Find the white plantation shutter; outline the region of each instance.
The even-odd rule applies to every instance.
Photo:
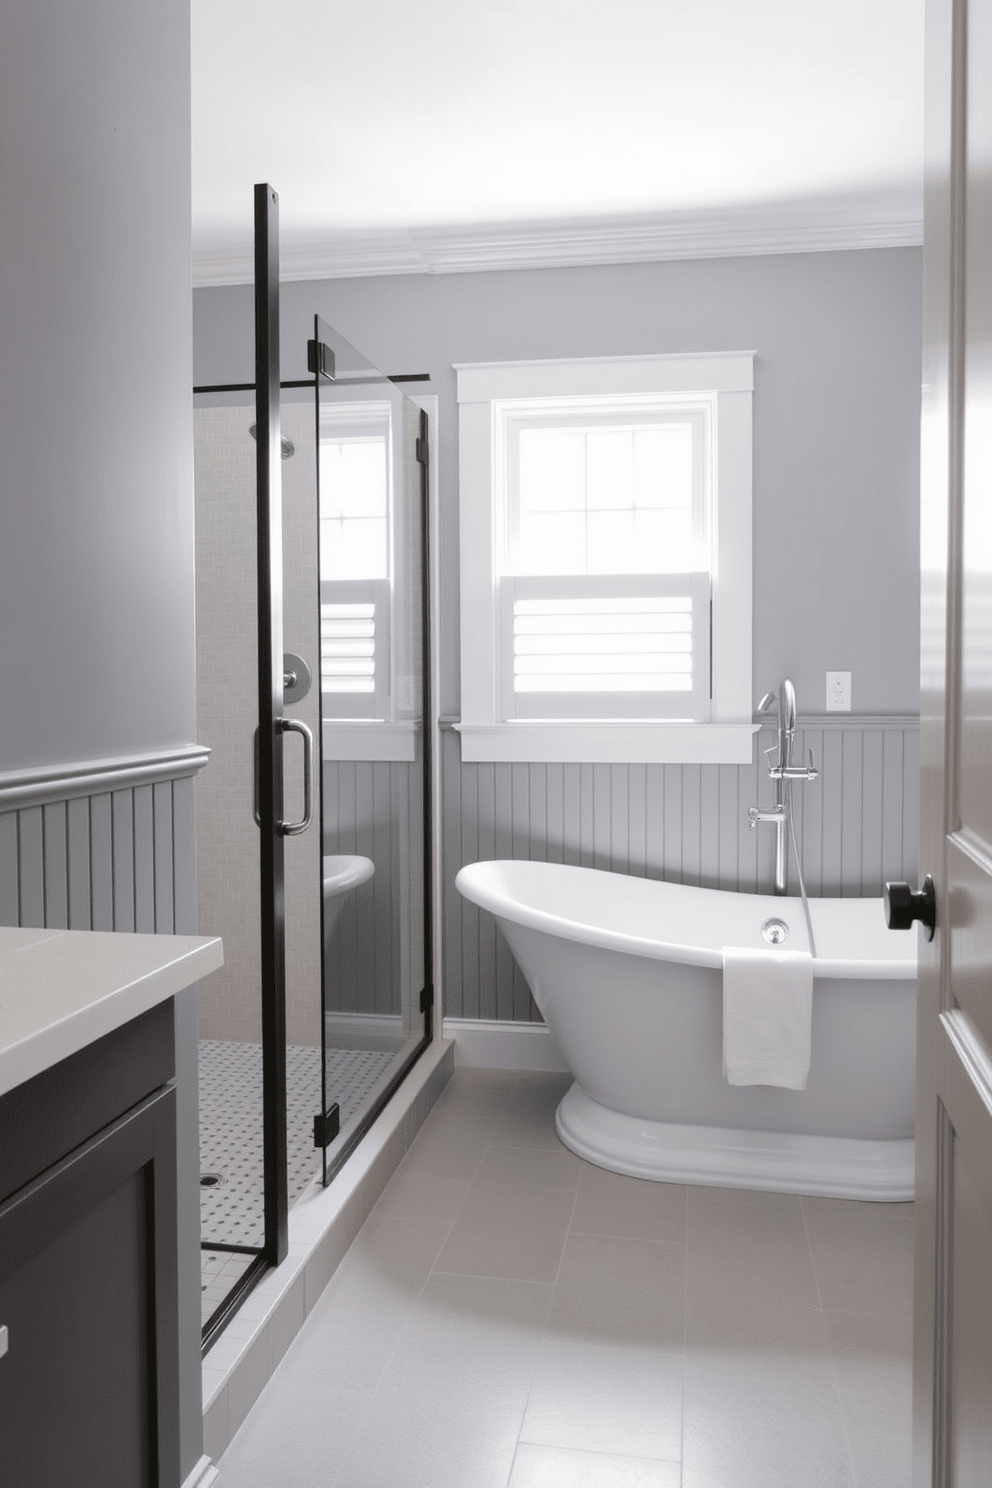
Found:
[[[321,686],[324,714],[330,718],[385,718],[389,696],[389,585],[387,580],[355,580],[351,581],[322,581],[321,586]]]
[[[636,575],[508,576],[500,580],[503,713],[508,719],[568,717],[644,717],[705,719],[709,708],[709,574]]]

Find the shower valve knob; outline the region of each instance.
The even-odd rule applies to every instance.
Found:
[[[927,875],[921,889],[914,891],[908,883],[900,881],[885,883],[884,898],[886,921],[889,930],[909,930],[916,919],[922,923],[925,938],[929,941],[933,939],[936,925],[936,893],[932,877]]]

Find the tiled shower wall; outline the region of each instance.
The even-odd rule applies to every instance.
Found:
[[[259,838],[252,814],[252,741],[258,715],[255,446],[247,431],[254,420],[254,407],[206,407],[195,410],[197,737],[213,754],[197,785],[196,829],[199,925],[224,938],[226,965],[203,984],[198,1003],[201,1038],[261,1042],[261,1005],[259,906]],[[282,432],[295,443],[295,455],[283,464],[284,648],[306,658],[316,676],[318,647],[316,519],[316,458],[312,403],[283,402]],[[287,1038],[290,1044],[314,1045],[320,1042],[320,920],[321,878],[319,832],[315,829],[285,841]],[[287,820],[302,817],[301,740],[289,738],[284,751]],[[319,688],[315,685],[305,699],[285,709],[317,732]]]
[[[541,1021],[527,986],[491,916],[462,900],[453,884],[460,865],[492,858],[542,859],[740,892],[772,892],[775,832],[768,824],[748,830],[747,807],[774,803],[774,783],[768,778],[763,750],[776,747],[775,728],[763,727],[756,737],[755,762],[744,766],[587,764],[462,764],[457,732],[442,727],[442,789],[445,1012],[454,1017]],[[794,787],[796,828],[807,889],[811,896],[879,896],[885,879],[916,878],[919,829],[919,727],[916,718],[848,716],[801,719],[793,759],[805,762],[811,747],[820,778]],[[799,891],[790,848],[790,893]]]

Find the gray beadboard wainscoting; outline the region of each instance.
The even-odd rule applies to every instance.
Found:
[[[421,986],[422,972],[416,961],[422,942],[415,928],[423,921],[423,871],[422,786],[419,765],[385,761],[325,761],[323,765],[324,853],[359,854],[375,862],[375,876],[347,897],[326,954],[326,1008],[334,1012],[398,1017],[406,1005],[404,997]]]
[[[774,783],[768,778],[763,750],[776,747],[776,731],[763,720],[751,765],[537,764],[461,763],[458,735],[449,723],[442,725],[444,1011],[455,1018],[541,1022],[528,988],[491,915],[462,900],[453,883],[462,864],[494,858],[541,859],[742,892],[772,892],[775,833],[767,824],[748,830],[747,807],[774,803]],[[813,896],[879,896],[885,879],[916,878],[919,828],[919,727],[917,717],[843,714],[801,718],[793,756],[798,764],[812,747],[820,778],[794,787],[796,829],[808,893]],[[799,892],[790,848],[790,892]]]
[[[199,745],[138,755],[0,774],[0,921],[3,925],[89,930],[196,934],[195,851],[193,776],[206,762],[210,752]]]

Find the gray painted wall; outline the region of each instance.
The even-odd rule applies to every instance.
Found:
[[[915,874],[918,808],[919,604],[918,509],[921,303],[921,251],[905,249],[533,271],[289,283],[283,286],[283,375],[304,375],[306,342],[316,310],[387,372],[429,371],[439,399],[441,714],[457,718],[459,693],[456,361],[755,349],[754,440],[754,681],[756,696],[790,673],[824,777],[803,796],[808,815],[800,827],[805,870],[815,893],[873,894],[885,877]],[[462,904],[452,884],[460,863],[498,855],[546,857],[710,885],[771,888],[772,839],[747,833],[746,807],[768,794],[768,781],[751,767],[490,766],[461,764],[455,735],[445,731],[442,748],[443,893],[446,1012],[457,1015],[529,1020],[537,1014],[491,919]],[[198,382],[251,377],[251,291],[239,286],[194,292],[194,357]],[[854,714],[842,730],[823,718],[826,669],[852,671]]]
[[[754,348],[754,676],[757,695],[787,673],[793,676],[803,712],[823,711],[825,670],[853,671],[853,709],[860,713],[916,713],[919,694],[918,498],[922,258],[918,248],[529,271],[286,283],[282,294],[283,376],[305,376],[305,345],[316,310],[387,372],[429,371],[440,400],[441,711],[458,713],[458,556],[455,361]],[[252,378],[251,287],[238,286],[194,291],[194,360],[198,382]]]
[[[122,0],[36,0],[0,6],[0,528],[0,770],[121,755],[194,740],[192,449],[191,425],[189,6]],[[188,996],[179,1002],[181,1352],[182,1471],[188,1474],[201,1452],[196,1114],[195,1007]],[[177,873],[183,898],[193,885],[192,834]]]
[[[0,8],[0,198],[4,234],[0,266],[0,494],[4,539],[0,547],[0,667],[5,705],[0,712],[0,769],[149,749],[194,738],[192,445],[190,411],[189,15],[185,4],[135,5],[125,0],[40,1]]]

